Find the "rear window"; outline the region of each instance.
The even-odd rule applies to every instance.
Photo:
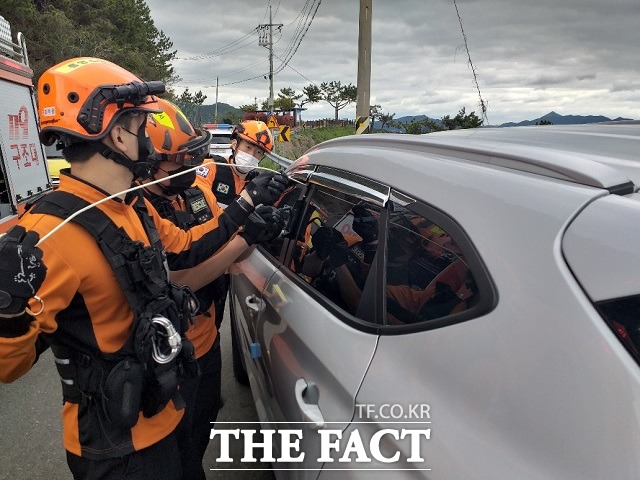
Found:
[[[637,195],[628,196],[608,195],[591,202],[576,218],[569,226],[562,241],[562,250],[572,273],[609,327],[635,360],[640,365],[640,274],[640,252],[637,245],[640,234],[640,203]]]
[[[634,358],[639,365],[640,363],[640,295],[635,295],[630,297],[600,302],[596,305],[602,316],[606,322]]]

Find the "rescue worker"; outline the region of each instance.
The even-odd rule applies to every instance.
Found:
[[[174,285],[167,279],[166,258],[176,268],[190,268],[206,260],[232,237],[257,204],[270,204],[278,198],[286,186],[286,178],[276,175],[261,175],[216,219],[185,232],[163,218],[139,194],[127,199],[124,193],[135,178],[146,176],[150,145],[145,129],[148,113],[160,112],[154,95],[165,90],[161,82],[143,82],[125,69],[102,59],[86,57],[64,61],[44,72],[37,85],[41,142],[48,145],[58,142],[72,167],[61,175],[59,189],[44,196],[19,220],[19,226],[1,240],[0,279],[15,279],[15,285],[0,283],[0,360],[0,382],[11,382],[28,372],[45,346],[51,346],[63,384],[63,441],[69,467],[75,479],[139,479],[146,478],[181,479],[182,471],[175,430],[182,417],[184,404],[177,385],[183,378],[197,373],[192,344],[183,336],[197,310],[197,301],[188,288]],[[40,243],[41,259],[33,240],[51,234]],[[73,213],[78,214],[67,223],[61,223]],[[81,212],[83,207],[102,202]]]
[[[161,216],[170,220],[184,231],[218,217],[223,214],[210,187],[192,168],[201,164],[208,151],[211,133],[196,131],[178,107],[164,99],[158,99],[158,104],[163,111],[150,116],[147,123],[147,130],[155,149],[154,160],[150,163],[152,177],[155,181],[191,168],[191,172],[145,187],[144,194]],[[203,313],[197,316],[195,324],[187,332],[186,336],[194,345],[200,376],[183,381],[179,387],[186,404],[185,413],[177,430],[178,442],[182,459],[184,479],[205,479],[202,462],[210,437],[210,432],[220,407],[221,371],[220,341],[215,322],[215,281],[200,288],[200,284],[186,282],[194,289]],[[200,268],[207,268],[210,276],[214,270],[221,276],[239,255],[245,252],[251,244],[270,239],[279,234],[283,227],[277,208],[270,206],[261,206],[246,219],[243,231],[236,236]],[[174,271],[172,278],[178,277]]]
[[[221,157],[213,157],[216,162],[226,161],[231,167],[216,165],[206,165],[198,170],[198,175],[204,178],[210,185],[219,204],[224,208],[238,196],[247,185],[248,177],[255,174],[255,169],[266,153],[271,152],[273,148],[273,137],[268,127],[264,122],[256,120],[248,120],[242,122],[235,127],[231,135],[231,154],[226,160]],[[216,322],[218,329],[222,321],[229,284],[229,275],[223,275],[216,283],[217,288],[216,301]]]

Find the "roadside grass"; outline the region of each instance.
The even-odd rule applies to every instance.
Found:
[[[335,138],[355,134],[354,127],[350,126],[340,127],[336,126],[328,127],[308,128],[304,130],[300,130],[296,133],[291,135],[291,142],[276,142],[275,150],[278,154],[290,159],[294,160],[300,157],[308,150],[316,144]]]

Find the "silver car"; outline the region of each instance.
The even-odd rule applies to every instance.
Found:
[[[294,431],[294,443],[273,439],[273,467],[277,478],[402,478],[514,480],[535,479],[640,479],[640,122],[575,126],[544,126],[450,131],[419,136],[383,134],[344,137],[317,145],[287,169],[294,183],[281,202],[292,214],[283,236],[254,250],[232,268],[231,303],[236,378],[249,382],[263,430]]]

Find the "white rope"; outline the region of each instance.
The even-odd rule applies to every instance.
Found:
[[[39,245],[46,240],[56,232],[63,226],[78,215],[104,202],[151,185],[163,182],[198,169],[204,166],[210,165],[225,166],[230,168],[236,166],[225,162],[221,162],[207,161],[199,165],[186,170],[181,171],[175,174],[150,182],[141,184],[119,192],[99,200],[77,211],[65,219],[58,225],[40,239],[37,245]],[[269,168],[256,166],[254,169],[264,170],[274,172],[274,170]],[[302,183],[290,178],[288,179],[298,183]]]

